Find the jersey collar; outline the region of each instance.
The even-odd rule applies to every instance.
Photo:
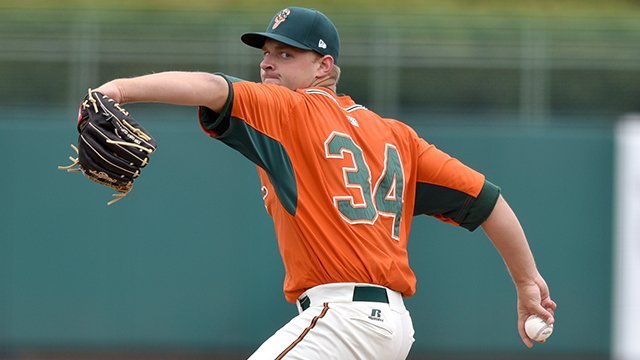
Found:
[[[360,109],[366,109],[364,106],[357,104],[352,100],[350,96],[345,95],[339,96],[334,92],[328,88],[320,87],[314,87],[301,90],[299,90],[307,94],[319,95],[327,97],[334,101],[339,107],[348,112],[354,111]]]

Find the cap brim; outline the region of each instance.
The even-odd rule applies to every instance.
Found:
[[[246,33],[241,36],[241,40],[247,45],[256,48],[262,49],[266,40],[266,39],[270,39],[281,42],[287,45],[297,48],[305,50],[314,50],[309,47],[299,42],[287,37],[278,34],[263,32],[253,32],[249,33]]]

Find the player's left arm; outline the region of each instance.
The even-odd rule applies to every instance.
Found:
[[[529,315],[536,314],[550,324],[554,322],[553,314],[556,308],[556,303],[551,299],[548,287],[545,281],[538,271],[535,261],[524,232],[516,216],[504,198],[500,195],[494,209],[481,226],[504,260],[517,289],[518,325],[518,331],[521,338],[527,347],[532,347],[533,344],[524,331],[524,323]]]
[[[202,72],[187,72],[169,71],[131,78],[115,79],[104,84],[95,90],[100,92],[110,97],[120,104],[139,102],[158,103],[189,106],[205,106],[216,112],[221,111],[225,104],[229,95],[229,86],[227,81],[220,75]]]

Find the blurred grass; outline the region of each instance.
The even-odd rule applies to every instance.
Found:
[[[262,0],[183,0],[179,1],[171,0],[105,0],[97,2],[91,2],[76,0],[61,0],[53,2],[49,0],[3,0],[0,5],[0,9],[103,9],[181,11],[263,11],[274,12],[283,7],[294,5],[314,7],[329,13],[341,12],[380,13],[390,12],[399,13],[455,13],[545,15],[599,15],[620,15],[629,16],[640,15],[640,0],[531,0],[527,1],[499,0],[448,0],[444,1],[432,0],[406,0],[402,1],[374,0],[310,0],[302,2],[275,0],[266,1]]]

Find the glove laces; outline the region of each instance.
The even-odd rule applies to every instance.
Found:
[[[111,195],[115,198],[107,202],[108,206],[123,199],[130,191],[132,187],[131,183],[120,186],[113,184],[109,181],[112,178],[107,174],[103,172],[97,172],[93,171],[89,175],[79,162],[79,157],[69,156],[69,159],[72,163],[68,165],[63,165],[56,167],[60,170],[70,172],[81,172],[84,176],[97,183],[108,186],[118,191],[119,192]],[[75,151],[76,154],[79,154],[78,148],[74,144],[70,144],[71,148]]]

